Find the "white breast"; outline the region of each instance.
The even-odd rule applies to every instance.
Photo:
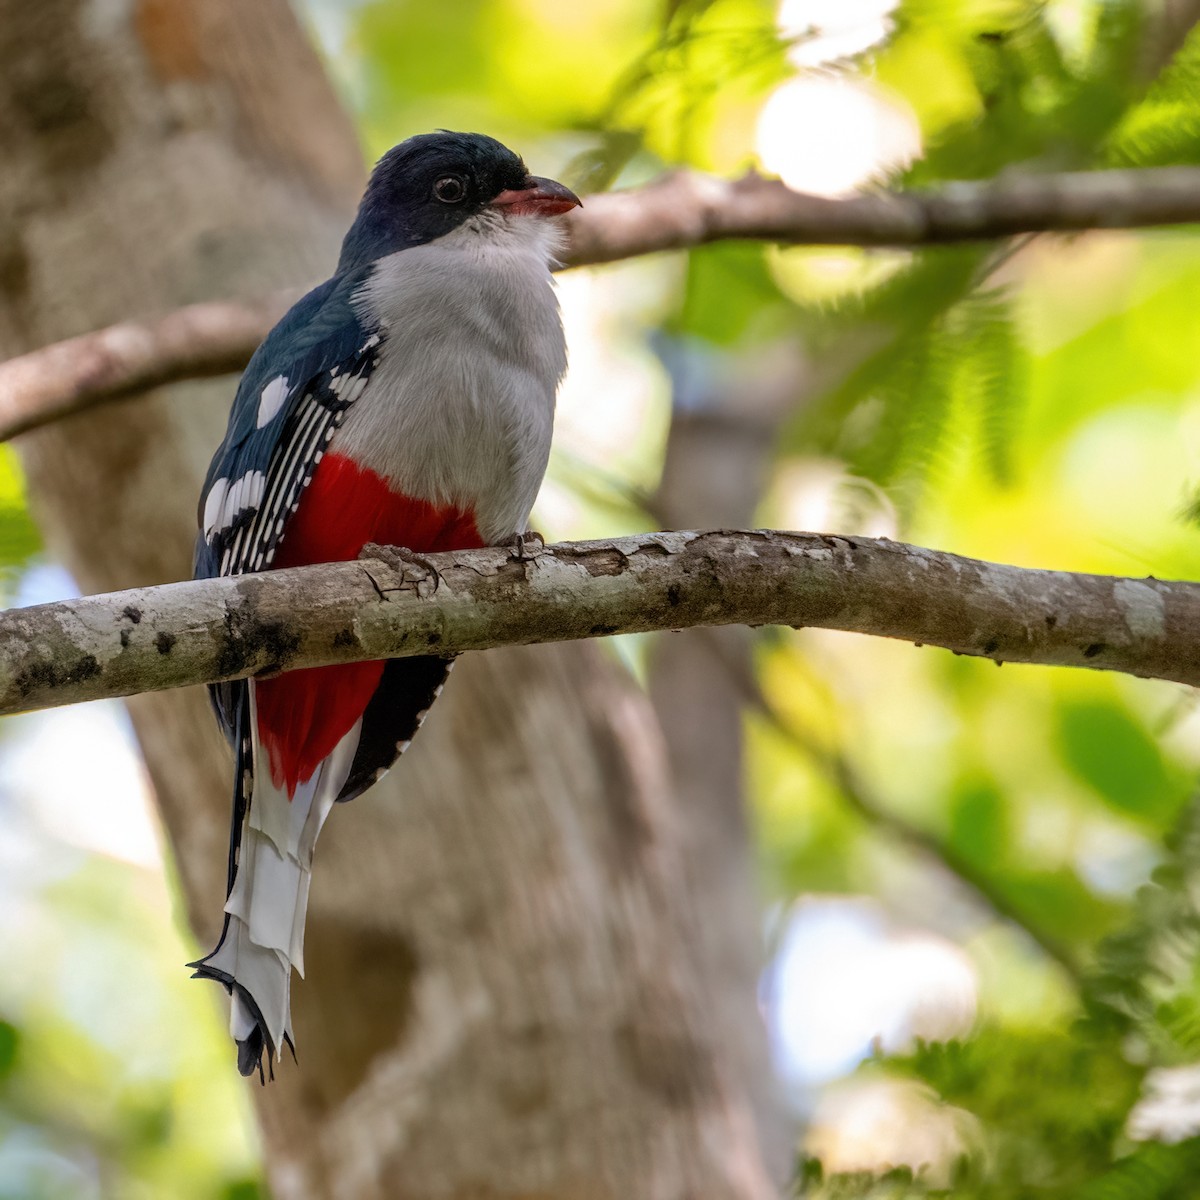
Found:
[[[540,218],[486,213],[437,241],[383,258],[354,301],[367,321],[385,330],[380,360],[360,401],[352,407],[330,447],[385,477],[394,489],[439,506],[450,504],[473,511],[482,538],[499,543],[524,530],[547,463],[551,439],[555,394],[566,365],[563,333],[549,268],[559,240],[552,223]]]

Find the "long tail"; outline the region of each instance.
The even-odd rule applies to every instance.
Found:
[[[285,790],[275,787],[258,742],[255,684],[250,680],[238,702],[235,720],[236,771],[226,913],[222,936],[213,952],[193,964],[196,976],[221,982],[231,994],[230,1031],[238,1045],[238,1068],[242,1075],[263,1074],[262,1056],[265,1049],[272,1078],[274,1059],[285,1042],[294,1052],[290,1008],[291,968],[304,975],[303,941],[313,853],[317,837],[350,772],[362,723],[357,722],[289,800]]]

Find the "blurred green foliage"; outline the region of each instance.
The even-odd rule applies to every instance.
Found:
[[[1200,1119],[1181,1101],[1157,1124],[1138,1115],[1169,1072],[1200,1064],[1200,719],[1192,694],[1164,685],[1091,673],[1008,667],[832,634],[761,632],[756,643],[757,710],[748,717],[747,786],[754,808],[764,894],[782,911],[801,894],[870,895],[898,930],[924,929],[964,950],[979,990],[968,1028],[870,1054],[850,1083],[904,1087],[925,1125],[949,1114],[955,1135],[926,1161],[879,1158],[863,1168],[822,1134],[821,1089],[795,1187],[817,1197],[1180,1198],[1200,1193]],[[1060,569],[1196,577],[1200,465],[1200,243],[1192,230],[1091,235],[909,253],[723,245],[563,278],[578,381],[568,384],[541,525],[551,536],[589,536],[657,525],[652,509],[673,402],[662,339],[735,376],[783,342],[803,349],[809,367],[778,430],[759,515],[762,524],[887,533],[985,558]],[[536,169],[588,188],[633,185],[677,164],[732,174],[759,160],[758,114],[781,83],[836,76],[873,89],[912,121],[922,148],[891,180],[910,188],[1023,172],[1200,162],[1200,36],[1162,57],[1151,5],[1125,0],[901,0],[885,39],[821,66],[806,58],[823,31],[778,21],[767,0],[441,0],[308,0],[307,7],[373,156],[409,133],[436,127],[484,129],[520,148]],[[34,839],[54,870],[20,897],[46,929],[83,929],[40,948],[38,977],[0,985],[0,1165],[0,1198],[171,1195],[247,1200],[259,1191],[246,1166],[245,1110],[210,1003],[181,979],[188,953],[137,869],[72,850],[57,857],[44,832]],[[40,552],[12,455],[0,456],[0,565],[10,592]],[[102,1000],[120,1012],[132,994],[157,997],[137,1014],[151,1050],[134,1071],[131,1046],[92,1012]],[[75,978],[85,941],[103,966]],[[101,995],[119,960],[125,993]]]
[[[0,446],[0,593],[7,599],[22,572],[40,551],[41,545],[39,534],[28,512],[24,497],[24,483],[16,456],[10,446]]]

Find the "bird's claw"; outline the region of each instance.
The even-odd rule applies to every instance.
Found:
[[[359,555],[360,559],[372,558],[382,561],[398,573],[402,583],[416,583],[418,595],[422,597],[436,590],[440,582],[440,576],[436,567],[425,557],[405,547],[369,543],[364,546]],[[421,568],[421,574],[413,573],[410,569],[415,566]],[[429,585],[426,590],[422,590],[422,585]]]
[[[509,552],[520,562],[530,562],[535,560],[545,552],[546,546],[545,539],[540,532],[530,530],[516,534],[508,545]]]

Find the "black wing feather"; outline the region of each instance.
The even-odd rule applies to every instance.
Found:
[[[359,741],[349,774],[337,798],[338,803],[352,800],[372,786],[393,764],[416,734],[432,705],[440,693],[454,662],[453,658],[438,656],[415,656],[386,661],[380,682],[363,715]]]

